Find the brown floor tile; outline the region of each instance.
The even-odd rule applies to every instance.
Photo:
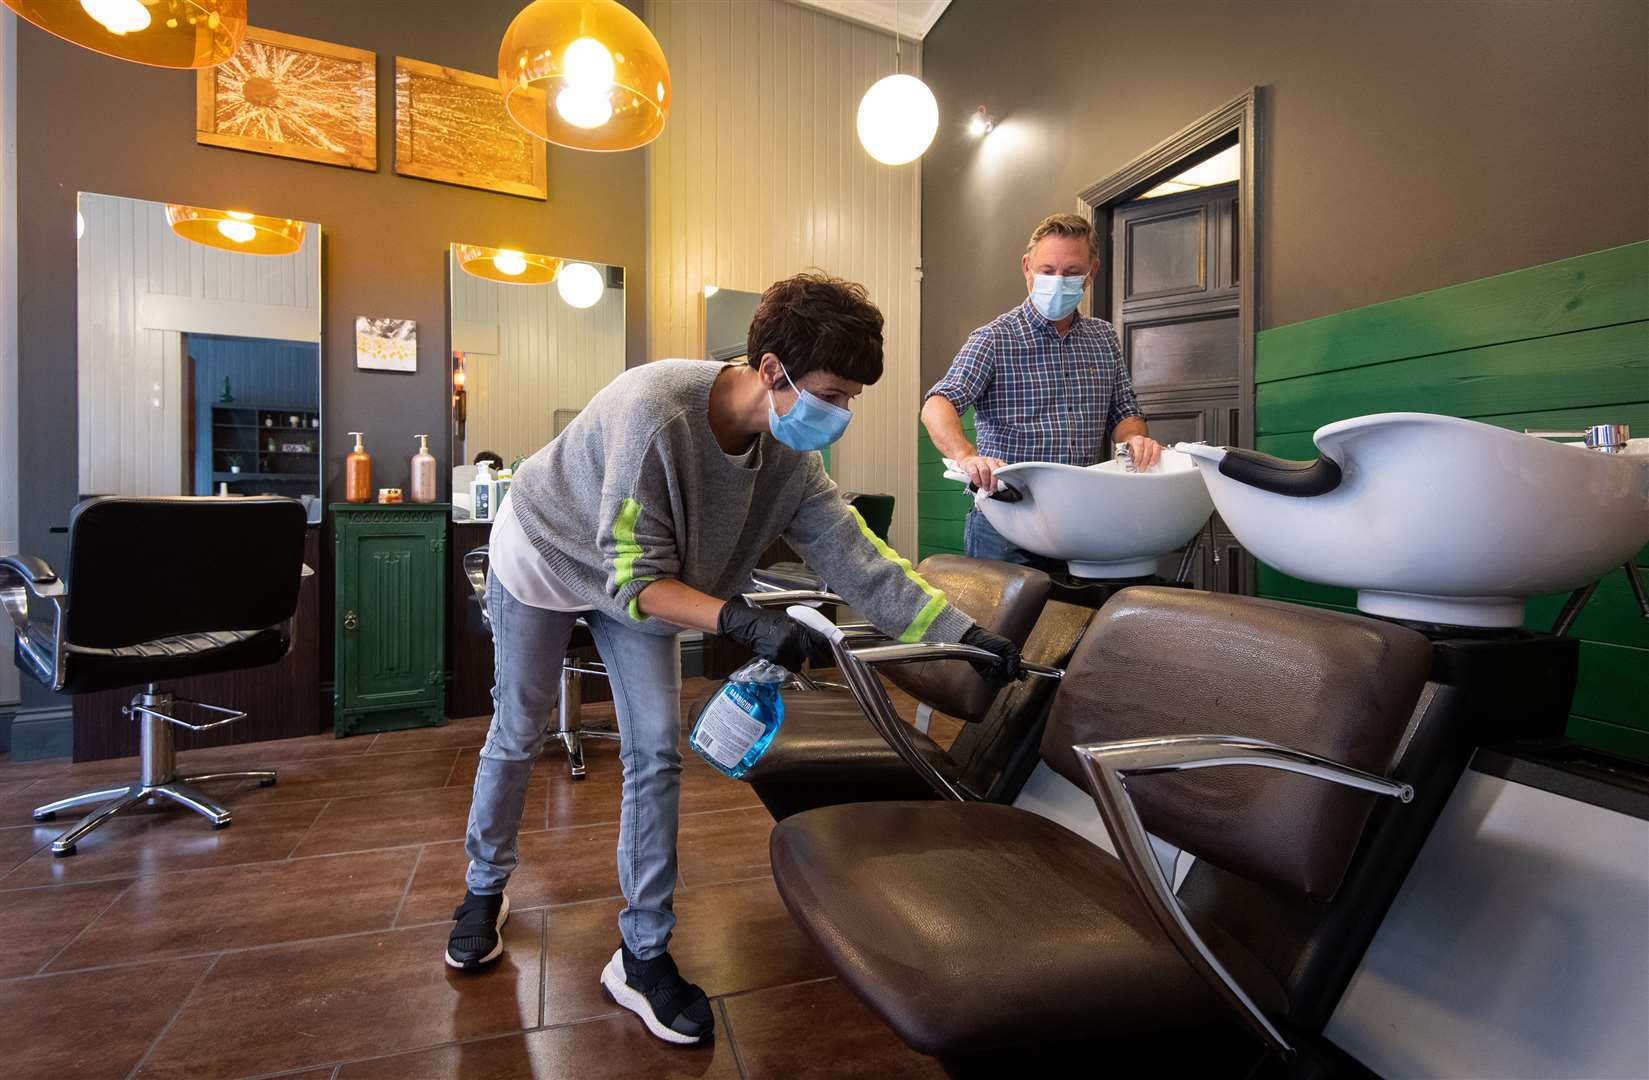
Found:
[[[416,849],[404,849],[164,874],[140,879],[51,965],[54,971],[140,960],[152,960],[388,928],[394,919],[417,855]]]
[[[284,859],[318,815],[321,802],[241,809],[231,800],[236,817],[229,827],[214,830],[203,817],[179,807],[175,812],[119,815],[81,841],[77,854],[59,859],[42,849],[0,881],[0,889],[111,878],[145,876],[171,870],[194,869]],[[46,844],[67,826],[54,821],[53,828],[33,830]]]
[[[89,924],[129,885],[127,880],[0,892],[0,979],[34,974]]]
[[[748,1080],[821,1078],[831,1080],[945,1077],[936,1060],[911,1050],[835,978],[819,982],[775,988],[727,998],[722,1004]]]
[[[549,909],[546,913],[544,991],[544,1021],[549,1024],[560,1024],[614,1014],[620,1011],[617,1005],[605,999],[599,984],[599,974],[619,945],[618,914],[624,905],[623,900],[605,900]]]
[[[771,875],[768,848],[768,839],[774,823],[766,809],[742,809],[729,811],[686,815],[681,818],[678,833],[679,872],[684,886],[692,888],[723,882]]]
[[[316,735],[182,751],[177,754],[177,770],[184,774],[271,768],[295,762],[357,757],[366,753],[375,741],[371,735],[339,740],[329,733]],[[136,780],[140,771],[140,758],[132,757],[76,763],[62,770],[62,774],[80,782],[79,787],[94,786],[98,780],[109,777]]]
[[[236,792],[231,801],[234,805],[249,806],[351,797],[442,787],[449,776],[457,754],[455,749],[436,750],[298,761],[278,767],[278,783],[271,787],[247,786]]]
[[[623,774],[615,743],[607,743],[601,750],[593,752],[587,749],[585,756],[587,772],[583,779],[574,781],[566,772],[564,760],[560,755],[549,755],[551,767],[540,766],[534,776],[545,776],[549,783],[548,800],[548,821],[551,828],[579,825],[619,822],[621,809]]]
[[[343,1066],[338,1080],[445,1080],[449,1078],[485,1078],[489,1080],[530,1080],[553,1077],[577,1077],[581,1080],[613,1080],[644,1077],[665,1080],[737,1080],[739,1075],[730,1042],[719,1038],[702,1047],[671,1047],[648,1033],[639,1019],[627,1014],[598,1021],[457,1045]]]
[[[617,825],[600,825],[522,834],[519,843],[519,864],[507,888],[513,907],[522,909],[615,896],[619,893],[616,862]],[[464,894],[464,877],[468,862],[461,842],[427,846],[398,921],[402,926],[447,919]]]
[[[669,948],[688,979],[701,985],[710,996],[719,996],[822,977],[834,973],[820,952],[805,939],[782,902],[771,878],[681,890],[674,901],[678,924]]]
[[[253,1075],[422,1048],[462,1039],[516,1032],[538,1023],[540,917],[510,919],[505,931],[507,953],[483,973],[461,973],[443,964],[446,927],[429,927],[263,949],[223,956],[153,1052],[140,1075],[145,1077],[194,1078]]]
[[[0,827],[13,826],[29,822],[33,807],[47,800],[27,794],[28,789],[36,785],[37,781],[32,779],[14,780],[5,780],[0,772]]]
[[[460,787],[444,787],[417,791],[337,799],[327,803],[316,822],[297,849],[296,857],[456,840],[464,837],[471,800],[471,791]],[[521,826],[523,832],[541,831],[546,825],[547,784],[536,776],[529,788]]]
[[[62,831],[61,827],[54,828],[42,825],[0,828],[0,889],[11,887],[5,880],[5,875],[28,859],[31,855],[50,842],[53,837]]]
[[[60,975],[0,982],[0,1047],[4,1047],[4,1071],[9,1080],[93,1080],[124,1077],[136,1064],[194,987],[211,960],[201,958],[129,968],[114,980],[105,972]]]
[[[471,747],[479,747],[485,742],[490,722],[490,716],[449,720],[444,726],[399,730],[380,733],[366,752],[374,755],[403,751]]]
[[[748,783],[728,777],[702,762],[692,750],[687,747],[683,739],[683,767],[680,810],[682,814],[762,806],[759,799]]]
[[[9,782],[32,780],[64,773],[70,766],[70,759],[66,757],[31,761],[14,762],[6,755],[0,755],[0,781]]]
[[[618,742],[611,740],[587,740],[583,744],[588,774],[584,780],[573,781],[567,767],[567,758],[557,743],[547,743],[544,751],[534,765],[534,777],[542,776],[548,780],[564,779],[576,785],[586,784],[592,779],[622,777],[622,766],[618,754]],[[479,746],[462,749],[448,782],[450,786],[473,786],[477,770]]]

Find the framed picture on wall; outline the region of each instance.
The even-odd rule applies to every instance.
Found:
[[[417,370],[416,320],[406,319],[358,316],[356,320],[357,369],[411,373]]]
[[[248,26],[243,43],[228,62],[197,72],[196,142],[371,171],[377,170],[376,85],[376,56],[373,52]]]
[[[397,56],[395,62],[395,171],[399,174],[538,199],[547,199],[546,145],[523,130],[506,113],[496,78]]]

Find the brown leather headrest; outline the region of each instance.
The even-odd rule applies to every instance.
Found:
[[[982,626],[1023,646],[1045,605],[1052,581],[1040,570],[1007,563],[939,554],[922,561],[916,571],[931,585],[941,590],[949,602]],[[978,721],[986,715],[998,690],[980,677],[968,663],[960,661],[935,661],[922,663],[888,666],[880,669],[890,680],[913,696],[949,716],[968,721]]]
[[[1269,740],[1384,775],[1394,759],[1431,666],[1431,645],[1417,631],[1364,617],[1247,597],[1138,586],[1116,594],[1096,616],[1067,670],[1044,735],[1041,753],[1050,766],[1088,790],[1072,745],[1160,735],[1229,734]],[[1296,774],[1242,765],[1135,778],[1128,784],[1147,830],[1230,872],[1328,901],[1339,887],[1376,797]]]

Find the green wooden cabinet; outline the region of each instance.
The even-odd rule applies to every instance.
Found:
[[[415,505],[332,504],[335,551],[335,734],[339,737],[352,734],[444,724],[445,617],[445,549],[450,511],[448,503]]]

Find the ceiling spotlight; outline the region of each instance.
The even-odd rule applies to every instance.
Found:
[[[994,120],[988,113],[984,105],[979,105],[971,115],[968,124],[968,131],[971,136],[978,138],[990,133],[994,128]]]

